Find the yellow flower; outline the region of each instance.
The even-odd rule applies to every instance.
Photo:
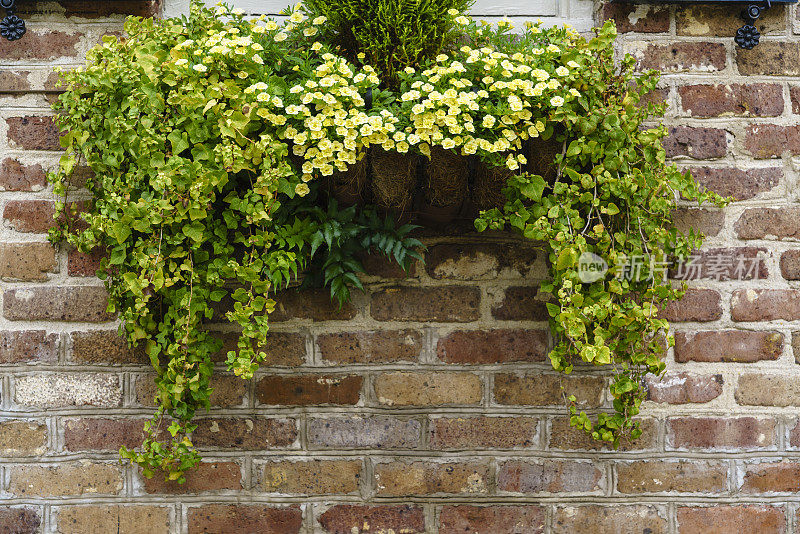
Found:
[[[312,22],[315,25],[320,25],[326,22],[327,20],[328,19],[324,16],[317,16],[319,17],[314,18]]]
[[[262,58],[259,55],[255,54],[252,58],[253,61],[258,64],[262,64],[264,63]]]
[[[263,26],[259,25],[255,25],[252,29],[253,33],[260,34],[264,33],[266,30],[267,29]]]
[[[303,196],[307,195],[310,191],[310,190],[309,186],[305,183],[301,183],[296,185],[295,189],[295,193],[302,197]]]
[[[270,21],[267,21],[265,26],[266,30],[272,31],[277,29],[278,28],[278,24],[273,20],[268,20]]]
[[[462,15],[454,19],[456,23],[460,24],[461,25],[468,25],[470,20],[466,17]]]
[[[555,96],[550,100],[550,104],[554,106],[555,107],[559,107],[564,104],[564,100],[563,98],[559,96]]]
[[[322,48],[322,44],[319,42],[315,42],[311,47],[311,48],[313,51],[317,51],[321,49]]]
[[[274,40],[277,42],[281,42],[287,39],[287,34],[283,32],[280,32],[275,35]]]
[[[201,64],[197,64],[192,67],[195,71],[200,72],[205,72],[209,69],[206,66]]]
[[[298,11],[294,11],[290,17],[289,18],[290,21],[294,23],[298,23],[302,22],[305,18],[305,17],[302,12]]]
[[[563,77],[569,74],[569,69],[563,66],[559,66],[556,70],[556,74]]]
[[[448,14],[452,16],[455,16],[459,14],[459,12],[458,10],[454,8],[450,8],[449,10],[448,8]]]
[[[307,28],[303,30],[303,34],[308,37],[308,36],[312,36],[318,33],[318,29],[317,28],[312,26]]]

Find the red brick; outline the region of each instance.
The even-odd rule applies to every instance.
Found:
[[[405,279],[410,278],[415,278],[417,275],[417,262],[413,261],[409,267],[408,271],[404,271],[400,265],[392,258],[391,259],[377,253],[361,253],[356,256],[362,264],[366,275],[381,278]]]
[[[9,158],[5,158],[0,165],[0,190],[11,191],[41,191],[46,185],[46,176],[42,166],[38,164],[28,165],[24,165],[15,159]]]
[[[772,462],[765,461],[752,464],[746,464],[740,491],[744,493],[763,493],[786,492],[796,493],[800,491],[800,463],[787,460]]]
[[[749,200],[762,193],[773,190],[780,182],[783,175],[782,169],[778,167],[771,167],[742,169],[727,167],[718,168],[714,167],[691,167],[691,173],[695,180],[704,188],[725,197],[732,197],[737,201]]]
[[[41,243],[30,242],[26,243],[0,243],[0,279],[8,281],[47,281],[47,273],[54,272],[58,266],[55,255],[55,249],[48,243]]]
[[[734,84],[692,85],[682,86],[678,88],[684,111],[695,117],[712,117],[725,115],[746,116],[778,116],[782,114],[784,107],[782,87],[777,84],[758,83],[756,84]]]
[[[487,506],[449,505],[443,507],[439,516],[439,534],[490,534],[511,533],[540,534],[544,532],[545,511],[541,506],[531,505]]]
[[[780,264],[781,272],[783,277],[788,280],[800,280],[800,250],[790,250],[785,252],[781,255]]]
[[[272,332],[267,333],[267,343],[258,349],[266,355],[262,365],[292,367],[301,365],[305,363],[306,349],[306,343],[305,336],[291,332]],[[221,350],[212,355],[212,361],[221,363],[226,361],[228,351],[238,352],[238,341],[241,334],[233,332],[213,332],[214,337],[222,340],[223,344]]]
[[[440,360],[447,363],[472,364],[483,364],[517,362],[540,362],[545,360],[548,350],[549,341],[548,332],[543,330],[500,329],[494,330],[455,331],[439,339],[437,346],[437,355]]]
[[[768,418],[760,419],[753,417],[724,418],[718,417],[674,417],[667,420],[667,444],[669,448],[677,449],[702,450],[761,449],[773,447],[775,438],[775,420]]]
[[[72,349],[69,357],[70,361],[88,364],[146,365],[150,365],[150,361],[144,350],[144,344],[140,343],[138,347],[130,347],[127,340],[119,335],[118,330],[91,330],[93,331],[72,332],[70,336],[72,343]]]
[[[421,425],[419,421],[414,419],[407,420],[384,416],[354,416],[352,417],[323,417],[313,418],[308,421],[308,443],[311,448],[340,449],[408,449],[418,448],[421,443]]]
[[[47,286],[6,290],[3,294],[3,313],[5,318],[12,321],[25,320],[63,321],[76,322],[80,321],[91,322],[106,322],[114,319],[114,315],[106,312],[107,294],[105,288],[94,286],[62,287]]]
[[[740,74],[747,76],[754,75],[785,76],[800,76],[800,43],[794,42],[772,41],[764,41],[751,50],[736,49],[736,61]]]
[[[785,238],[791,238],[796,239],[800,238],[800,208],[787,207],[783,208],[751,208],[744,211],[734,226],[735,231],[740,239]]]
[[[274,312],[270,316],[270,321],[284,321],[292,319],[310,319],[316,321],[339,320],[349,320],[356,316],[356,310],[349,302],[340,308],[331,298],[330,293],[327,289],[298,291],[293,289],[281,291],[275,298],[276,303]]]
[[[405,534],[421,534],[425,532],[425,523],[422,508],[411,505],[378,505],[372,506],[364,505],[339,504],[328,509],[317,518],[320,525],[327,534],[338,534],[387,533],[392,531]]]
[[[712,534],[757,533],[784,534],[786,518],[782,507],[763,505],[725,505],[717,504],[710,507],[700,507],[678,506],[677,511],[678,530],[680,534]]]
[[[586,505],[582,506],[564,506],[556,508],[553,519],[552,534],[622,533],[663,534],[668,533],[668,522],[665,514],[653,506],[644,505],[612,506]]]
[[[222,407],[226,408],[242,406],[248,388],[245,380],[233,375],[225,375],[216,373],[211,377],[210,384],[212,391],[210,397],[210,403],[212,407]],[[155,406],[156,387],[154,374],[144,374],[135,378],[134,384],[137,403],[144,406]]]
[[[196,446],[204,448],[227,448],[249,450],[257,450],[267,448],[288,447],[293,445],[298,435],[297,422],[293,419],[281,419],[258,417],[217,417],[215,418],[199,418],[195,420],[198,426],[192,435],[192,439]]]
[[[6,61],[51,60],[63,57],[75,57],[78,53],[78,45],[82,34],[72,33],[35,27],[29,27],[22,39],[15,41],[8,41],[4,39],[0,42],[0,56]]]
[[[5,506],[0,508],[0,532],[11,534],[35,534],[40,532],[41,516],[39,509],[25,507],[23,508]]]
[[[258,381],[256,388],[257,399],[260,404],[273,405],[319,405],[323,404],[344,405],[353,405],[358,403],[363,380],[363,376],[351,375],[315,375],[279,375],[265,376]]]
[[[739,280],[763,280],[769,277],[766,259],[770,256],[766,247],[736,247],[734,248],[714,248],[706,250],[696,251],[688,257],[680,258],[678,264],[667,272],[669,277],[681,280],[693,280],[704,279],[718,281]]]
[[[618,33],[627,33],[631,32],[642,33],[664,33],[669,31],[669,10],[667,6],[608,2],[603,5],[602,20],[615,20]]]
[[[431,420],[429,441],[431,449],[439,450],[454,449],[494,449],[530,448],[536,446],[539,426],[539,419],[528,417],[499,417],[472,416],[452,418],[436,418]]]
[[[784,339],[783,333],[764,331],[723,330],[725,331],[710,331],[691,333],[678,332],[675,336],[675,361],[681,363],[690,361],[709,362],[744,362],[748,363],[763,360],[776,360],[783,351]]]
[[[583,430],[572,427],[568,417],[552,418],[548,445],[550,449],[567,450],[602,450],[609,451],[614,450],[609,443],[595,440]],[[652,449],[656,447],[658,442],[658,426],[656,420],[651,418],[638,419],[642,433],[640,437],[633,441],[621,440],[617,451],[634,451]]]
[[[705,322],[716,321],[722,317],[721,299],[720,295],[717,291],[709,289],[696,289],[692,288],[687,290],[683,298],[679,300],[670,302],[660,314],[660,317],[672,322]]]
[[[443,463],[423,461],[405,462],[395,462],[375,463],[374,468],[375,488],[378,496],[393,497],[412,495],[455,494],[468,494],[472,495],[487,494],[490,475],[490,467],[488,462],[449,462]]]
[[[800,319],[800,290],[770,290],[766,289],[752,290],[739,289],[734,292],[731,299],[731,318],[735,321],[769,321],[784,320],[791,321]]]
[[[669,373],[661,377],[657,377],[653,375],[647,375],[646,382],[648,394],[648,400],[659,403],[679,404],[694,403],[706,403],[722,395],[723,383],[722,375],[694,375],[683,372],[678,373]]]
[[[725,69],[727,55],[724,45],[720,43],[700,42],[675,42],[667,44],[648,43],[644,48],[638,62],[638,68],[643,69],[654,69],[669,72],[681,72],[690,71],[713,72]]]
[[[188,494],[226,490],[242,490],[242,473],[239,464],[232,462],[222,461],[218,462],[202,462],[196,467],[186,473],[186,481],[183,485],[175,481],[165,481],[163,476],[157,475],[149,479],[143,477],[143,486],[146,493]]]
[[[21,148],[27,150],[61,150],[58,127],[54,123],[51,117],[29,116],[22,117],[11,117],[6,120],[8,127],[7,137],[9,141],[13,143],[12,147]]]
[[[538,286],[534,287],[526,286],[507,287],[504,294],[503,300],[492,308],[492,315],[495,319],[504,320],[546,321],[550,318],[546,307],[546,301],[540,298]]]
[[[82,418],[80,419],[69,419],[64,422],[64,448],[70,451],[117,451],[123,446],[130,449],[140,446],[144,437],[143,426],[146,420],[129,418],[121,419],[99,418]]]
[[[317,337],[317,345],[324,360],[340,364],[355,363],[383,363],[405,361],[418,362],[422,347],[422,332],[415,330],[401,330],[391,331],[380,330],[376,331],[342,332],[322,334]]]
[[[669,135],[662,141],[668,158],[685,156],[695,159],[712,159],[725,157],[727,153],[727,135],[725,130],[714,128],[679,126],[673,126],[668,129]]]
[[[687,234],[692,230],[708,237],[712,237],[718,235],[724,225],[725,219],[725,213],[721,210],[711,210],[699,208],[677,208],[672,212],[673,222],[675,227],[680,233]]]
[[[745,137],[744,144],[745,150],[757,159],[766,159],[779,157],[786,152],[795,155],[800,153],[800,129],[796,126],[787,126],[771,124],[759,124],[757,125],[748,125],[745,131]]]
[[[7,203],[4,209],[3,216],[5,222],[15,231],[25,233],[46,233],[49,229],[55,225],[54,217],[55,209],[53,202],[44,200],[12,200]]]
[[[440,286],[438,287],[395,287],[373,292],[371,299],[371,314],[373,318],[379,321],[404,320],[409,321],[454,322],[468,322],[476,320],[480,317],[480,303],[481,297],[479,288],[459,286]]]
[[[107,257],[107,253],[101,249],[97,249],[89,253],[83,253],[76,250],[70,250],[68,254],[68,264],[67,268],[69,276],[84,277],[92,277],[96,276],[96,271],[100,269],[102,260]]]
[[[57,359],[58,335],[54,334],[49,335],[43,330],[25,330],[21,331],[0,331],[0,364],[41,361],[52,362]]]
[[[604,473],[594,463],[547,459],[540,462],[513,461],[503,462],[499,467],[497,482],[498,490],[507,492],[522,493],[541,493],[598,492],[603,490],[605,485]]]
[[[212,534],[240,534],[246,532],[257,532],[261,534],[299,534],[303,521],[302,511],[299,506],[277,507],[256,504],[252,505],[240,504],[233,505],[215,504],[207,504],[188,508],[188,530],[189,534],[207,533]]]
[[[595,376],[586,376],[546,374],[537,371],[522,375],[515,373],[503,373],[495,375],[494,384],[494,398],[498,404],[511,405],[560,406],[564,404],[565,398],[575,394],[578,404],[583,408],[595,408],[602,405],[606,383],[604,378]]]
[[[620,493],[629,494],[673,492],[689,492],[720,493],[726,491],[728,467],[726,463],[715,461],[682,460],[651,461],[621,462],[617,464],[617,485]]]

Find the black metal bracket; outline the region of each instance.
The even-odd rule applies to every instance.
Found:
[[[0,35],[10,41],[18,40],[25,34],[26,30],[24,21],[15,14],[16,12],[15,0],[0,0],[0,5],[5,11],[5,17],[0,22]]]
[[[752,4],[748,5],[746,9],[742,12],[742,17],[746,23],[737,30],[734,40],[739,47],[745,49],[752,49],[759,43],[760,37],[760,33],[755,25],[762,13],[771,7],[771,0],[765,0],[764,5]]]

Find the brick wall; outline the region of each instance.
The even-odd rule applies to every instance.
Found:
[[[795,155],[800,154],[800,43],[795,9],[774,8],[764,17],[762,43],[750,53],[734,50],[732,36],[740,22],[721,9],[607,5],[599,15],[616,18],[621,28],[620,48],[636,55],[643,66],[666,69],[659,97],[668,100],[669,153],[707,186],[740,199],[724,211],[682,208],[680,222],[709,234],[704,265],[728,253],[765,257],[750,281],[718,281],[701,276],[683,302],[666,310],[678,333],[665,380],[649,382],[650,398],[642,411],[643,437],[614,451],[599,447],[568,427],[561,404],[561,384],[590,410],[609,404],[604,377],[582,367],[563,381],[549,370],[546,314],[536,292],[546,267],[540,252],[507,236],[429,236],[426,262],[405,279],[380,261],[369,261],[368,291],[340,310],[321,293],[285,294],[275,315],[269,361],[250,382],[219,374],[211,413],[202,417],[195,439],[206,460],[183,487],[145,478],[116,460],[118,447],[136,445],[141,424],[151,413],[152,379],[146,359],[116,338],[116,323],[105,313],[103,285],[91,276],[97,258],[53,250],[44,237],[53,208],[43,173],[57,162],[58,136],[47,116],[53,94],[53,65],[74,65],[103,33],[120,31],[121,12],[143,14],[159,9],[154,1],[65,1],[22,5],[30,32],[18,43],[0,42],[0,368],[0,532],[121,533],[252,532],[287,533],[593,533],[597,532],[800,533],[800,370],[800,213]]]

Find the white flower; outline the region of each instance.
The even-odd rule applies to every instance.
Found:
[[[561,96],[556,96],[552,98],[551,97],[550,104],[555,107],[559,107],[564,104],[564,100]]]
[[[252,58],[253,61],[258,64],[262,64],[264,63],[262,58],[257,54],[254,54]]]
[[[556,74],[563,77],[569,74],[569,69],[563,66],[559,66],[556,70]]]
[[[266,30],[267,29],[263,26],[259,25],[255,25],[252,29],[253,33],[260,34],[265,32]]]
[[[465,16],[462,15],[454,19],[456,23],[460,24],[461,25],[468,25],[469,23],[469,19]]]
[[[302,197],[303,196],[307,195],[310,191],[310,190],[309,186],[305,183],[300,183],[296,185],[295,189],[295,193]]]
[[[287,35],[287,34],[283,32],[280,32],[275,35],[274,39],[276,42],[280,42],[286,40],[288,36]]]
[[[232,14],[240,16],[242,15],[246,12],[244,10],[240,8],[237,8],[232,10]]]
[[[312,27],[305,28],[303,31],[303,34],[308,37],[308,36],[312,36],[318,33],[318,29],[317,28],[312,26]]]
[[[188,63],[188,60],[184,58],[179,58],[181,59],[176,60],[175,64],[176,66],[180,66],[184,65]]]
[[[574,68],[579,68],[580,66],[578,63],[573,60],[570,60],[567,64],[569,67]]]
[[[205,72],[209,69],[206,66],[201,64],[197,64],[192,67],[195,71],[200,72]]]

